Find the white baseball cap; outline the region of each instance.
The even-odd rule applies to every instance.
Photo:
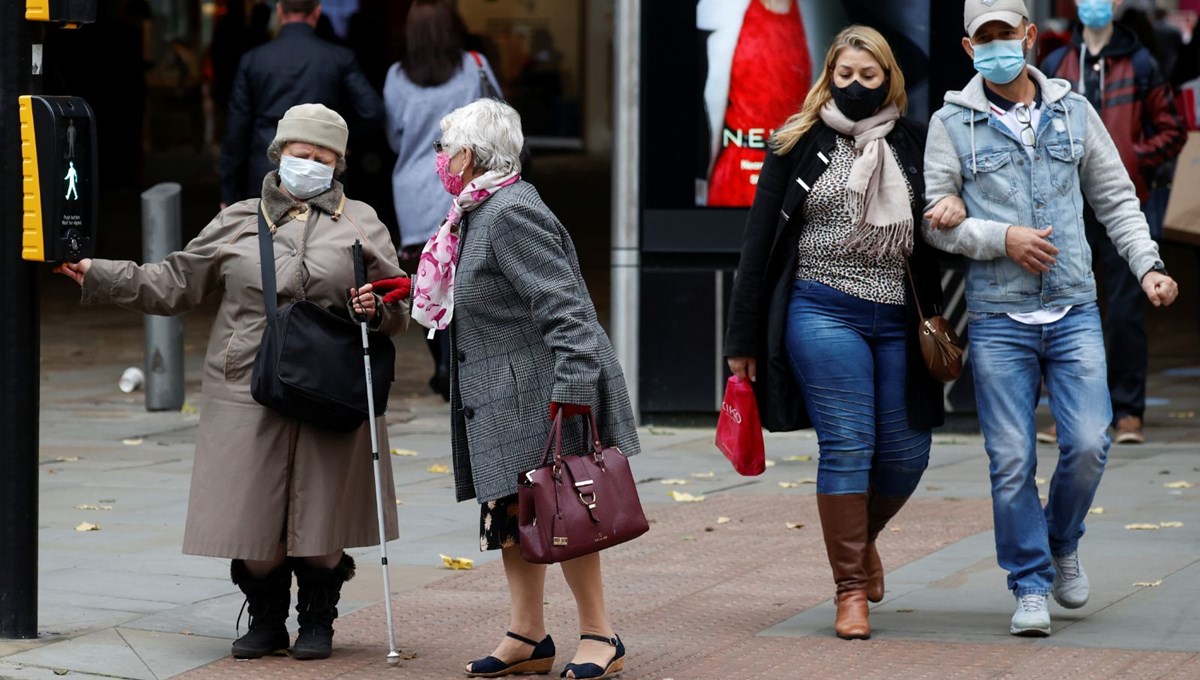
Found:
[[[1030,16],[1029,11],[1024,0],[966,0],[964,10],[964,26],[968,36],[972,36],[983,25],[992,21],[1002,21],[1011,26],[1015,27]]]

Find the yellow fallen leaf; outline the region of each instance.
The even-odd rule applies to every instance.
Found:
[[[187,402],[185,402],[180,409],[180,413],[184,415],[194,415],[198,414],[198,409],[193,405]]]
[[[1187,489],[1192,488],[1196,485],[1188,481],[1177,481],[1173,482],[1164,483],[1163,487],[1170,489]]]
[[[144,438],[129,438],[127,439],[123,439],[122,443],[129,446],[138,446],[144,443]]]
[[[98,525],[86,522],[84,522],[75,527],[75,530],[81,532],[94,531],[98,531],[99,527]]]
[[[786,462],[806,462],[812,460],[812,455],[794,455],[783,458],[782,460]]]
[[[694,495],[684,492],[670,491],[669,494],[676,502],[700,502],[704,500],[706,496],[700,495]]]
[[[450,468],[448,466],[441,464],[435,464],[426,469],[429,473],[445,474],[450,472]]]
[[[397,498],[395,502],[397,506],[403,505],[403,501]]]
[[[664,485],[684,485],[688,484],[688,480],[684,479],[673,478],[671,479],[666,479],[660,480],[660,483]]]
[[[1035,485],[1038,486],[1042,486],[1046,484],[1046,480],[1043,478],[1039,477],[1035,477]]]
[[[1089,514],[1097,515],[1101,515],[1105,514],[1105,509],[1102,507],[1094,507],[1089,510]]]
[[[690,476],[694,478],[701,479],[711,479],[715,478],[715,472],[710,471],[708,472],[704,472],[692,473]]]
[[[1156,530],[1160,528],[1158,524],[1136,523],[1131,524],[1127,524],[1124,528],[1128,530]]]
[[[801,529],[805,526],[803,523],[793,522],[787,522],[785,526],[788,529]]]
[[[67,457],[57,457],[55,462],[76,462],[80,460],[80,456],[71,456]]]
[[[1164,582],[1160,578],[1159,580],[1148,582],[1134,582],[1132,585],[1135,587],[1155,587],[1160,585]]]
[[[1181,521],[1160,521],[1158,526],[1165,528],[1179,528],[1184,526],[1184,523]]]
[[[799,482],[778,482],[779,486],[783,488],[794,488],[799,486]]]
[[[765,467],[770,468],[768,467],[772,467],[776,465],[775,461],[770,459],[766,459],[765,462]]]
[[[810,477],[800,478],[799,483],[802,484],[817,484],[817,479]]]
[[[447,568],[454,570],[468,570],[473,568],[474,562],[472,559],[459,557],[453,557],[442,554],[438,554]]]
[[[729,523],[732,521],[729,517],[722,516],[717,518],[717,524],[724,524]]]
[[[180,631],[180,634],[187,636],[193,636],[194,634],[189,630],[184,630]]]
[[[413,457],[418,456],[418,452],[413,450],[394,448],[390,449],[391,455],[406,457]]]

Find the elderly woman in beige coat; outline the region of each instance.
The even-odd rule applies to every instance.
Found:
[[[355,292],[351,245],[362,241],[368,281],[403,276],[387,229],[369,205],[347,198],[335,175],[342,171],[348,131],[342,116],[320,104],[304,104],[287,110],[267,155],[279,168],[264,177],[262,198],[242,201],[222,210],[187,247],[154,264],[88,258],[56,269],[81,284],[84,304],[108,303],[149,314],[174,315],[189,311],[211,295],[219,296],[219,308],[210,334],[203,372],[203,394],[183,549],[188,554],[233,558],[230,575],[249,600],[249,631],[232,645],[234,657],[253,658],[286,651],[290,641],[286,627],[293,572],[298,584],[297,608],[300,631],[292,651],[297,659],[329,657],[341,585],[354,575],[354,562],[342,549],[379,544],[369,424],[352,433],[331,432],[287,417],[255,402],[250,393],[250,375],[265,324],[258,240],[259,209],[273,233],[278,298],[281,305],[303,297],[342,314],[349,303],[383,333],[394,334],[407,327],[407,302],[383,303],[368,285]],[[390,462],[382,458],[386,536],[398,536]],[[375,419],[382,450],[388,450],[383,416]]]

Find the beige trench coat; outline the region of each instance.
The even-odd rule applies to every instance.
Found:
[[[132,262],[95,259],[84,279],[82,297],[84,303],[111,303],[148,314],[173,315],[189,311],[212,293],[220,296],[219,308],[209,338],[202,379],[203,397],[183,548],[189,554],[260,560],[270,559],[281,540],[291,556],[325,555],[346,548],[379,544],[370,435],[367,425],[352,433],[329,432],[283,416],[258,404],[250,395],[250,375],[265,324],[257,234],[257,198],[225,208],[192,242],[160,263],[138,265]],[[331,214],[303,204],[280,217],[274,236],[275,267],[280,306],[298,298],[302,279],[305,296],[332,310],[345,310],[348,290],[355,283],[350,249],[355,239],[362,241],[368,282],[402,274],[390,236],[370,206],[354,200],[340,200]],[[386,534],[389,540],[398,537],[397,522],[385,418],[378,418]],[[381,306],[380,330],[393,335],[407,327],[408,303]]]

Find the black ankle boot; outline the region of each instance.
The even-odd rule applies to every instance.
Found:
[[[339,602],[341,586],[355,575],[355,562],[350,556],[344,554],[339,564],[332,569],[317,568],[307,564],[300,559],[295,559],[293,565],[298,585],[297,609],[300,628],[293,650],[294,658],[303,660],[328,658],[332,654],[333,622],[338,616],[336,606]]]
[[[285,562],[263,578],[252,578],[243,560],[235,559],[231,565],[231,580],[245,593],[249,618],[248,632],[232,644],[232,655],[237,658],[258,658],[272,654],[285,654],[289,644],[289,636],[286,626],[286,620],[289,612],[292,576],[291,565]]]

